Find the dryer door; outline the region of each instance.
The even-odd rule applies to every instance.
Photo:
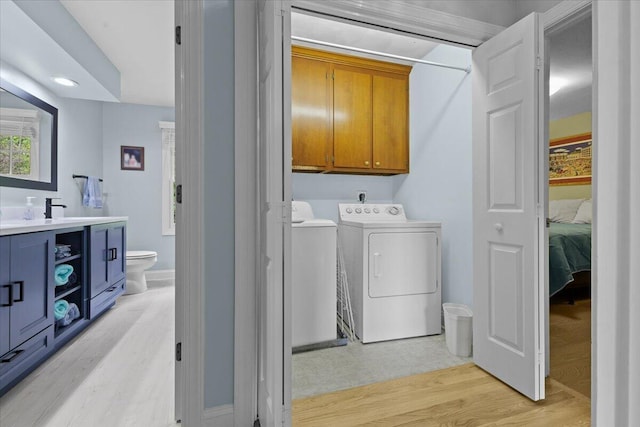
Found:
[[[369,234],[369,297],[374,298],[405,295],[435,293],[438,287],[437,278],[437,233],[426,232],[378,232]]]

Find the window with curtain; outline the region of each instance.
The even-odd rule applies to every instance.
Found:
[[[39,179],[39,113],[35,110],[8,108],[0,108],[0,175],[35,180]]]
[[[162,221],[162,235],[175,235],[176,190],[175,175],[175,122],[166,122],[160,121],[159,125],[162,131]]]

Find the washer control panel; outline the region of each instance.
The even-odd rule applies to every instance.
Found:
[[[339,204],[339,213],[341,221],[372,222],[406,222],[407,220],[402,204],[363,204],[357,203],[355,204]]]

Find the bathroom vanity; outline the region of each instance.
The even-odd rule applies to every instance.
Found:
[[[115,304],[117,298],[126,290],[126,217],[79,217],[68,218],[10,221],[0,222],[0,396],[2,395],[99,316]],[[55,307],[59,307],[61,303],[75,306],[73,318],[56,319]],[[63,270],[72,271],[64,279],[59,276]]]

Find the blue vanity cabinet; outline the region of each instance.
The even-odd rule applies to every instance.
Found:
[[[90,262],[90,294],[89,315],[91,319],[115,303],[115,298],[124,292],[126,280],[126,222],[121,222],[112,223],[90,226],[90,252],[89,256]]]
[[[0,238],[0,355],[3,355],[10,350],[9,325],[12,295],[9,272],[10,264],[10,238]]]
[[[0,288],[2,311],[2,322],[0,326],[0,341],[2,346],[0,352],[0,394],[15,381],[28,372],[53,349],[53,327],[54,319],[53,310],[54,234],[50,232],[37,232],[0,238],[1,259]]]

